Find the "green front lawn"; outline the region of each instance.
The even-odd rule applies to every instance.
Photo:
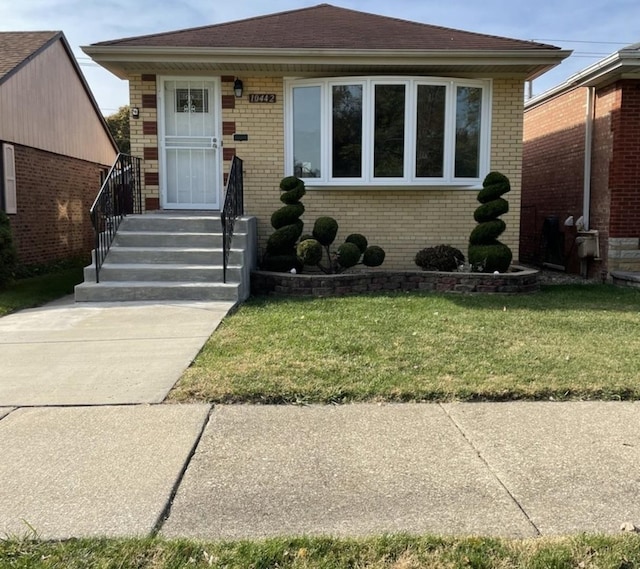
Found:
[[[631,399],[640,398],[640,291],[603,285],[546,286],[539,294],[522,296],[447,295],[407,293],[321,299],[252,299],[224,321],[168,397],[173,401],[285,403],[300,402],[486,400],[569,398]]]
[[[16,569],[181,569],[185,568],[252,569],[334,569],[343,568],[380,569],[454,568],[551,569],[634,569],[640,565],[640,535],[608,536],[581,536],[524,540],[481,538],[445,538],[428,536],[418,537],[396,535],[392,536],[355,539],[317,538],[273,539],[263,541],[201,542],[190,540],[132,539],[124,540],[90,539],[47,542],[0,538],[0,567]]]
[[[17,280],[6,289],[0,291],[0,316],[22,309],[38,306],[66,295],[73,293],[73,287],[83,281],[83,269],[79,267],[74,267],[34,277]]]

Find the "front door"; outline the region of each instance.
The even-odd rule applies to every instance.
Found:
[[[177,78],[164,78],[160,83],[161,112],[160,139],[162,166],[161,186],[162,204],[165,209],[219,209],[221,184],[219,147],[219,136],[218,83],[215,79]]]

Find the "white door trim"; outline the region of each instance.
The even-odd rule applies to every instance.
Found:
[[[158,103],[157,113],[158,135],[159,188],[160,209],[202,209],[219,210],[224,190],[223,180],[222,131],[221,78],[214,76],[168,75],[166,76],[158,76],[157,87],[157,97]],[[168,204],[167,195],[167,170],[166,147],[165,102],[164,91],[167,81],[205,81],[213,83],[213,92],[211,96],[211,104],[214,115],[214,132],[212,136],[215,141],[216,147],[214,168],[216,185],[216,204]]]

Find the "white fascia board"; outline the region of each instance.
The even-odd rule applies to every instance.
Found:
[[[570,51],[533,49],[529,50],[466,51],[448,50],[369,50],[301,49],[207,48],[135,47],[115,46],[83,46],[82,50],[97,62],[164,62],[199,63],[212,60],[222,63],[321,64],[339,63],[343,64],[386,63],[437,63],[441,65],[459,65],[466,64],[489,65],[513,65],[521,63],[556,66],[571,53]]]

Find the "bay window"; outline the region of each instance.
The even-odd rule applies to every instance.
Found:
[[[388,78],[368,77],[293,80],[288,82],[286,99],[287,133],[286,137],[287,171],[314,185],[352,186],[357,185],[478,185],[489,169],[491,83],[486,81],[439,78]]]

